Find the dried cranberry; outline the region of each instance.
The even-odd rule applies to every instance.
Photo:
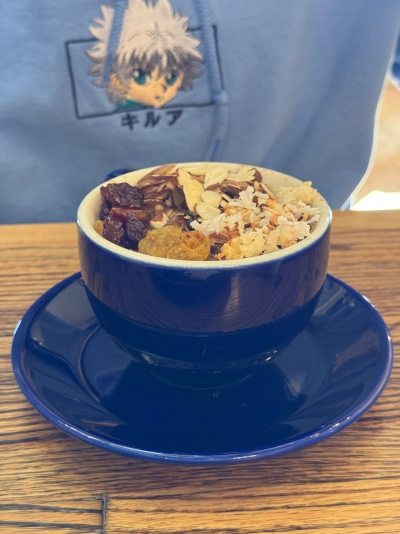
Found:
[[[101,192],[107,201],[111,203],[114,206],[125,208],[140,208],[143,203],[143,195],[140,190],[126,183],[111,183],[101,187]]]
[[[147,233],[147,229],[145,225],[138,219],[132,216],[131,215],[129,219],[126,223],[126,231],[127,237],[131,245],[136,248],[139,241],[145,237]]]
[[[123,227],[123,222],[112,218],[108,216],[103,222],[103,237],[113,243],[117,245],[122,245],[125,237],[125,231]]]

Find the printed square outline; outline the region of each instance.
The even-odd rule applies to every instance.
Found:
[[[85,39],[78,39],[65,41],[65,47],[67,59],[68,72],[70,80],[75,114],[77,120],[82,120],[110,116],[119,114],[130,111],[154,110],[153,106],[143,106],[139,109],[131,110],[127,109],[121,110],[115,110],[108,112],[83,115],[79,115],[78,100],[76,86],[72,65],[72,61],[69,46],[74,44],[89,43],[97,42],[95,38],[87,38]],[[210,102],[201,104],[172,104],[164,106],[161,108],[168,110],[179,108],[200,108],[214,105],[214,101],[211,100]],[[212,25],[218,67],[221,79],[222,88],[224,88],[224,84],[218,44],[218,37],[216,25]],[[202,27],[188,28],[188,32],[201,31]]]

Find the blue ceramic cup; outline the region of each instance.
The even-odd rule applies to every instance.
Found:
[[[79,246],[82,275],[91,304],[102,326],[117,343],[127,351],[135,362],[148,366],[150,372],[175,383],[205,386],[231,383],[242,379],[277,357],[282,350],[304,329],[312,315],[327,273],[331,212],[325,200],[318,194],[312,204],[320,209],[321,216],[312,234],[302,241],[283,250],[258,257],[223,261],[184,261],[153,257],[119,247],[100,236],[93,228],[99,216],[102,199],[99,185],[85,197],[78,210]],[[300,185],[299,180],[274,171],[258,167],[263,179],[274,192],[281,186]],[[133,185],[152,169],[143,169],[114,178],[111,182],[127,182]],[[186,167],[200,163],[181,164]],[[229,167],[234,164],[220,163]]]

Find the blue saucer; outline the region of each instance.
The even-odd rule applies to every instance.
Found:
[[[315,312],[308,326],[276,360],[235,385],[213,388],[195,389],[173,385],[152,374],[147,367],[133,362],[109,337],[99,325],[87,298],[82,279],[78,273],[61,282],[38,299],[26,313],[16,329],[12,349],[12,359],[15,376],[23,392],[35,408],[54,424],[68,433],[87,442],[116,453],[149,460],[187,464],[214,464],[235,463],[274,456],[299,449],[329,437],[358,419],[379,397],[389,377],[393,358],[389,333],[382,319],[370,303],[352,288],[328,275]]]

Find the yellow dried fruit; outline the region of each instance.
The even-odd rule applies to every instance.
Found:
[[[186,232],[179,228],[174,226],[165,226],[162,228],[154,230],[147,233],[146,237],[139,242],[138,248],[141,253],[153,256],[172,259],[202,261],[207,259],[210,253],[210,239],[199,231],[192,231]]]
[[[103,221],[101,220],[96,220],[96,221],[94,225],[94,230],[101,236],[103,236]]]

